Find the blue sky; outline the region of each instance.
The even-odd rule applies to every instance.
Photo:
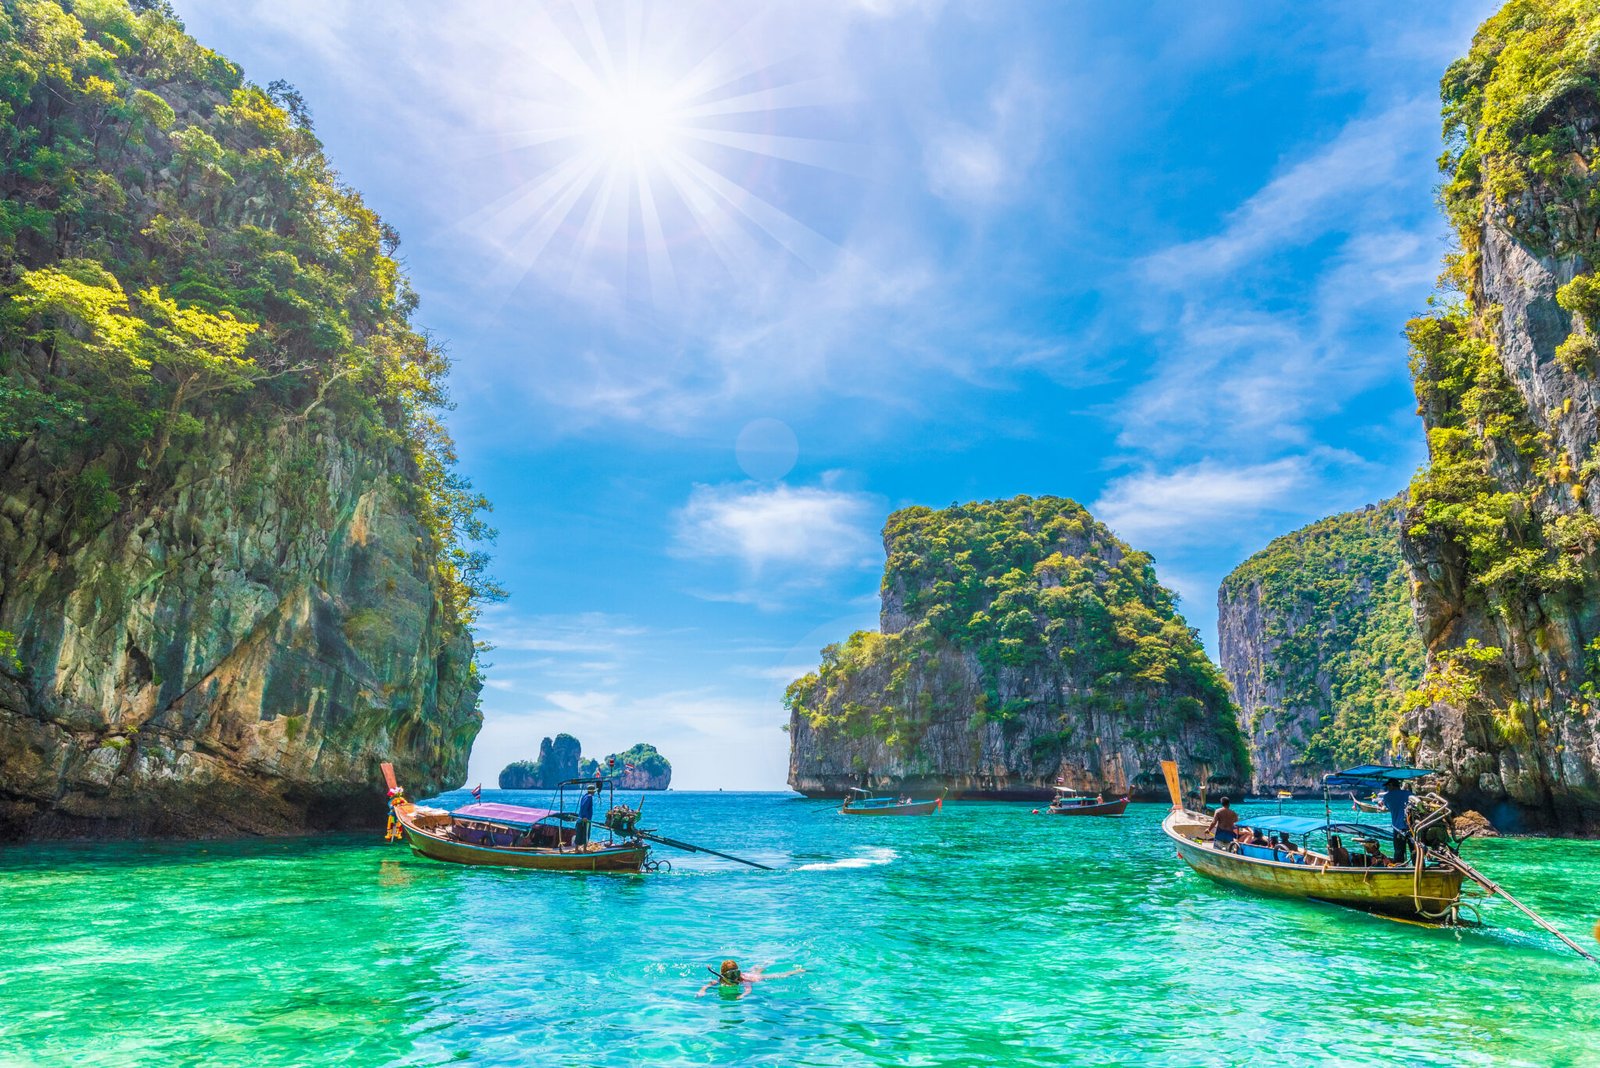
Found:
[[[512,597],[484,614],[483,636],[495,644],[468,781],[485,781],[563,729],[597,755],[646,740],[662,748],[682,788],[782,788],[788,758],[781,690],[830,642],[876,622],[882,519],[895,507],[1048,492],[1081,500],[1130,543],[1151,551],[1189,620],[1215,649],[1215,590],[1223,574],[1278,533],[1397,492],[1424,456],[1400,330],[1430,295],[1447,238],[1434,204],[1438,79],[1492,3],[976,3],[880,0],[737,3],[360,4],[338,0],[179,1],[188,29],[263,84],[283,77],[303,91],[334,164],[400,232],[423,323],[449,345],[462,467],[496,504],[496,573]]]

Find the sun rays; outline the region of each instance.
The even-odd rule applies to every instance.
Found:
[[[519,27],[521,56],[515,130],[500,146],[507,170],[504,193],[466,220],[471,230],[489,235],[501,254],[494,281],[510,290],[537,270],[542,279],[668,306],[691,280],[698,287],[707,271],[725,280],[746,281],[768,276],[776,263],[817,268],[832,256],[834,244],[784,204],[784,180],[805,168],[848,171],[850,146],[814,135],[817,117],[841,98],[823,79],[808,76],[774,47],[774,28],[756,17],[734,26],[708,22],[704,10],[636,3],[605,5],[576,0],[561,10],[533,12]]]

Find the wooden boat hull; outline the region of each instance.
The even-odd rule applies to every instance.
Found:
[[[875,806],[853,808],[848,803],[839,810],[844,814],[870,816],[906,816],[929,815],[939,811],[942,806],[942,798],[924,802],[915,802],[907,805]]]
[[[1117,800],[1093,805],[1073,806],[1062,808],[1051,807],[1046,810],[1048,814],[1064,816],[1110,816],[1123,814],[1128,806],[1130,799],[1126,797]]]
[[[1327,868],[1251,858],[1218,850],[1208,842],[1194,841],[1208,823],[1205,817],[1175,809],[1163,823],[1163,831],[1174,841],[1179,857],[1202,876],[1264,894],[1321,900],[1374,912],[1420,920],[1438,921],[1458,900],[1463,874],[1453,869],[1427,868],[1418,876],[1412,867],[1382,868]]]
[[[629,844],[610,847],[594,846],[581,850],[563,850],[485,846],[461,842],[419,827],[402,814],[400,821],[407,843],[416,854],[432,859],[459,864],[570,872],[639,872],[649,854],[649,847],[641,844]]]

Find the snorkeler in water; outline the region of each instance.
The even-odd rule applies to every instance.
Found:
[[[703,985],[696,996],[703,997],[713,986],[721,989],[742,988],[737,996],[741,998],[749,993],[754,983],[797,975],[804,971],[803,967],[798,967],[786,972],[767,975],[762,966],[747,972],[742,970],[736,960],[728,959],[721,963],[720,969],[707,968],[715,977]]]

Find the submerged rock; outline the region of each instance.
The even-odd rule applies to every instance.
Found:
[[[1126,546],[1078,504],[1062,498],[1016,498],[944,509],[909,508],[890,515],[883,534],[887,558],[882,584],[881,632],[859,632],[823,650],[821,668],[792,683],[787,692],[791,746],[789,785],[804,794],[836,796],[857,785],[960,797],[1046,797],[1059,777],[1069,785],[1165,797],[1159,760],[1177,758],[1187,781],[1239,788],[1248,780],[1248,761],[1226,685],[1156,579],[1151,557]]]

